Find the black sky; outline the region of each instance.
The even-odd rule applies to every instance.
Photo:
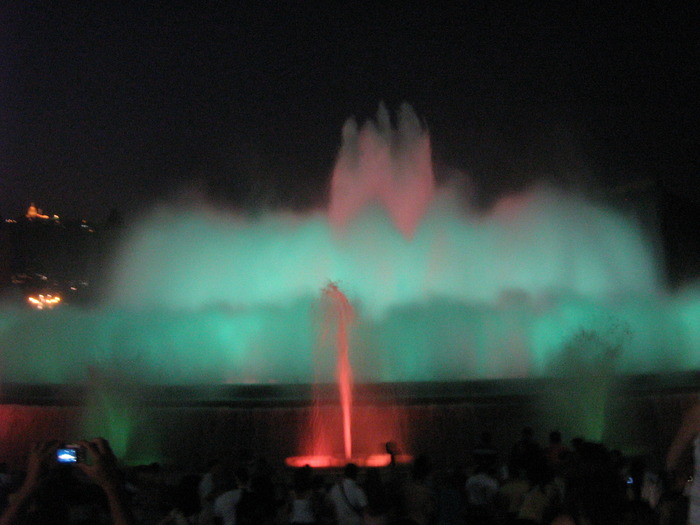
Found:
[[[111,206],[130,214],[184,187],[198,187],[226,203],[304,207],[320,203],[339,143],[341,123],[351,114],[363,119],[375,113],[380,100],[395,110],[403,100],[412,104],[432,133],[437,164],[446,172],[456,168],[469,173],[483,202],[541,177],[562,185],[591,184],[604,188],[650,178],[672,193],[698,201],[698,25],[690,8],[661,6],[640,8],[624,2],[615,7],[576,9],[563,3],[503,8],[495,3],[425,3],[418,8],[326,2],[13,2],[0,7],[0,215],[20,214],[31,200],[57,215],[103,218]]]

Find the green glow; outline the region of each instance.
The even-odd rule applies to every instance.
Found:
[[[568,296],[539,302],[517,293],[496,304],[470,303],[438,298],[387,309],[379,319],[359,305],[357,327],[353,335],[353,360],[357,381],[429,381],[508,377],[542,377],[559,375],[562,354],[580,331],[595,332],[623,346],[615,364],[618,373],[642,373],[700,368],[700,301],[692,296],[631,298],[608,303]],[[139,382],[158,384],[303,383],[313,382],[315,353],[319,322],[318,297],[310,297],[279,306],[238,309],[222,306],[197,311],[108,309],[76,310],[67,307],[50,312],[6,311],[2,342],[2,380],[23,383],[86,383],[90,366],[109,373],[126,373]],[[332,363],[320,367],[322,379],[332,381]],[[597,357],[584,349],[579,357],[585,365]]]
[[[627,326],[611,324],[607,332],[589,331],[578,331],[562,349],[555,360],[549,363],[550,374],[561,379],[553,383],[543,401],[542,412],[550,428],[558,428],[570,434],[599,442],[604,440],[609,413],[610,392],[619,364],[619,359],[630,336]]]
[[[102,308],[85,312],[63,309],[44,316],[16,313],[15,322],[6,323],[4,376],[17,381],[73,382],[83,380],[87,365],[137,370],[139,380],[151,383],[306,383],[312,381],[319,290],[332,280],[348,295],[359,315],[353,353],[358,381],[426,381],[549,375],[566,343],[580,330],[608,330],[610,322],[624,322],[635,334],[620,358],[622,372],[638,372],[686,366],[688,359],[675,359],[663,344],[675,334],[690,334],[680,344],[686,354],[698,354],[698,336],[683,324],[673,299],[660,296],[657,269],[650,251],[638,229],[625,218],[582,201],[546,192],[534,192],[502,201],[487,215],[464,213],[446,198],[436,199],[411,239],[402,236],[382,209],[369,207],[343,231],[334,231],[322,213],[306,215],[270,214],[249,221],[220,212],[162,210],[130,235],[117,267],[112,297]],[[31,352],[33,366],[20,358],[21,352]]]
[[[162,460],[160,452],[158,438],[161,434],[151,420],[149,411],[140,398],[139,387],[128,375],[122,374],[116,375],[104,373],[91,367],[89,380],[87,397],[84,403],[80,435],[85,439],[100,437],[107,439],[115,453],[121,460],[131,464],[146,464]]]
[[[659,289],[658,271],[650,249],[639,230],[625,218],[564,195],[543,192],[525,195],[514,211],[502,206],[483,216],[461,212],[449,201],[437,199],[410,240],[400,234],[382,209],[369,208],[343,231],[335,231],[321,214],[303,215],[273,214],[249,221],[217,212],[166,210],[148,220],[127,239],[123,256],[117,265],[111,303],[130,310],[151,308],[195,311],[225,305],[238,309],[256,309],[263,305],[285,306],[300,299],[315,298],[328,281],[337,282],[355,305],[361,306],[366,314],[378,319],[391,309],[440,298],[470,304],[497,304],[503,294],[515,290],[535,299],[549,295],[559,296],[563,294],[606,301],[614,297],[655,295]]]

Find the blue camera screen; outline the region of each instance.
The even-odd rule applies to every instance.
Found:
[[[72,463],[77,462],[78,458],[78,454],[76,449],[67,448],[57,449],[57,461],[61,463]]]

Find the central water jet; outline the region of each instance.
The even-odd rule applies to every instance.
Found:
[[[343,433],[343,439],[345,458],[348,462],[352,457],[352,435],[353,377],[349,354],[350,348],[348,331],[354,319],[354,311],[346,296],[338,288],[334,283],[330,283],[323,291],[323,295],[331,302],[329,308],[334,315],[336,327],[337,368],[336,372],[342,413]]]
[[[333,352],[335,359],[335,374],[341,418],[341,430],[343,445],[343,455],[337,454],[333,448],[334,416],[323,410],[321,405],[325,402],[323,389],[317,384],[314,390],[314,406],[311,424],[310,434],[306,435],[302,447],[312,450],[308,455],[288,457],[285,462],[290,466],[297,467],[308,465],[314,467],[338,467],[350,462],[365,466],[387,466],[393,458],[389,453],[371,453],[366,450],[358,454],[353,446],[353,373],[350,355],[352,326],[355,319],[355,312],[348,298],[335,283],[329,283],[322,291],[321,303],[323,312],[323,317],[319,340],[319,352]],[[377,426],[384,427],[383,437],[386,442],[389,435],[393,441],[397,439],[398,427],[396,419],[392,418]],[[365,444],[374,440],[379,446],[379,435],[365,426],[362,430]],[[404,462],[411,459],[402,454],[397,460]]]

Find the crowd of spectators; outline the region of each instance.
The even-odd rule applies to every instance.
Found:
[[[0,472],[0,524],[50,524],[259,525],[312,524],[323,525],[524,525],[531,524],[574,525],[670,525],[686,523],[686,502],[683,484],[664,484],[661,476],[654,476],[641,461],[631,461],[601,444],[574,438],[565,444],[559,432],[551,432],[547,446],[538,445],[530,428],[523,429],[520,439],[504,452],[495,448],[491,435],[484,431],[466,463],[435,466],[426,455],[417,455],[409,465],[393,464],[382,468],[360,468],[350,462],[342,471],[276,466],[261,458],[215,459],[198,473],[182,472],[155,464],[121,469],[106,440],[81,441],[87,461],[63,466],[55,462],[57,443],[40,443],[31,450],[24,474]]]

